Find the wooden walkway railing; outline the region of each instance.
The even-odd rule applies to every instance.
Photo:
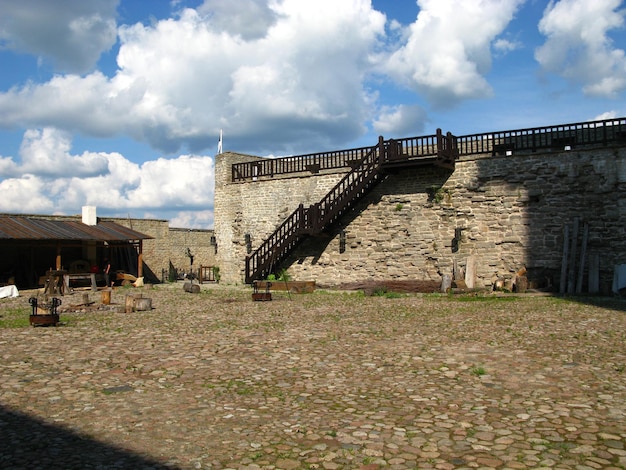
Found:
[[[398,151],[390,155],[388,163],[392,163],[396,156],[402,160],[417,158],[438,157],[442,163],[446,159],[441,157],[447,151],[450,156],[447,163],[452,165],[456,156],[465,156],[479,154],[504,155],[517,152],[536,152],[542,150],[554,151],[583,146],[608,145],[626,141],[626,118],[615,118],[596,121],[466,135],[456,137],[449,133],[445,137],[438,128],[437,134],[397,139]],[[316,173],[320,171],[355,167],[371,147],[358,148],[279,158],[266,158],[251,162],[232,164],[232,182],[245,181],[288,174],[305,172]]]
[[[305,172],[315,173],[326,170],[353,168],[360,164],[365,155],[369,153],[371,146],[337,151],[279,158],[265,158],[257,161],[232,164],[232,182],[253,180],[257,178],[270,178],[275,176]],[[439,156],[456,146],[452,144],[448,144],[453,138],[450,133],[445,137],[439,128],[437,134],[425,136],[412,137],[385,141],[386,146],[397,145],[397,151],[390,151],[384,163],[392,163],[396,160],[404,161],[408,160]]]
[[[457,144],[460,155],[486,154],[497,155],[513,154],[517,152],[557,151],[568,150],[578,147],[589,146],[607,146],[614,143],[626,142],[626,118],[617,118],[604,120],[551,126],[467,135],[457,137]]]

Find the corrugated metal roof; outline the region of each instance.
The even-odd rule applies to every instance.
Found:
[[[87,225],[79,221],[43,219],[14,216],[0,216],[0,239],[27,240],[70,240],[93,241],[120,241],[152,239],[152,237],[113,222],[100,222],[94,226]]]

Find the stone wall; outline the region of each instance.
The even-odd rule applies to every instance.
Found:
[[[589,231],[587,255],[600,257],[601,290],[609,291],[614,264],[626,262],[626,192],[626,147],[495,157],[478,155],[461,159],[453,172],[433,167],[406,170],[390,175],[371,192],[324,237],[309,237],[283,266],[296,280],[312,280],[329,285],[374,279],[439,280],[443,274],[452,274],[453,264],[463,268],[470,256],[476,260],[477,286],[489,286],[496,278],[509,277],[525,265],[531,279],[538,283],[551,283],[558,286],[563,255],[564,226],[572,227],[578,217],[580,229],[578,236],[582,240],[582,228],[587,223]],[[215,234],[218,245],[217,263],[221,266],[222,281],[241,284],[244,274],[246,248],[245,235],[249,233],[253,250],[301,203],[308,205],[319,201],[345,173],[301,174],[250,182],[231,183],[230,170],[231,163],[256,157],[222,154],[216,159]],[[345,238],[345,250],[339,250],[342,233]]]
[[[109,220],[155,238],[143,241],[143,260],[152,273],[160,280],[167,279],[167,274],[171,266],[178,270],[191,271],[196,272],[200,266],[216,266],[215,247],[212,239],[214,234],[213,230],[170,228],[167,220],[147,219],[132,219],[108,218],[102,220]],[[187,252],[187,248],[193,256],[193,266]]]

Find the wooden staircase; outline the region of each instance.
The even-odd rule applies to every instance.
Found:
[[[267,277],[277,265],[285,259],[302,240],[308,236],[320,234],[336,222],[377,184],[387,176],[387,172],[400,168],[430,165],[435,165],[453,170],[458,153],[456,138],[449,133],[445,136],[438,130],[436,136],[432,136],[436,146],[436,151],[422,154],[413,150],[407,151],[402,140],[385,140],[381,136],[377,145],[372,147],[353,167],[328,193],[322,200],[307,207],[301,204],[253,253],[246,257],[245,280],[248,284]]]

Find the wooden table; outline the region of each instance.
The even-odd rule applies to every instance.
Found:
[[[64,290],[68,292],[70,291],[70,281],[75,280],[80,280],[91,279],[91,291],[93,292],[97,291],[96,277],[95,273],[67,273],[63,275],[64,281]]]

